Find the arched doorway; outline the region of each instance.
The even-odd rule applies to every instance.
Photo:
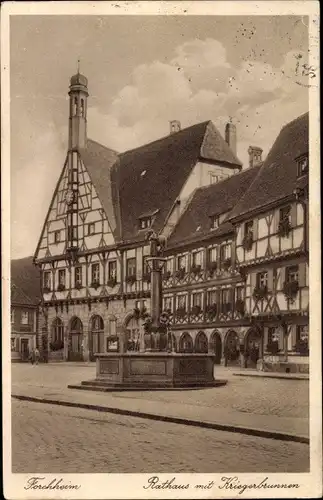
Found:
[[[70,361],[83,361],[83,325],[81,321],[78,317],[73,317],[70,322],[69,334],[70,334],[69,356],[68,357]]]
[[[90,361],[94,361],[95,359],[94,353],[100,353],[104,352],[104,322],[101,316],[97,315],[92,317],[90,322],[89,349],[89,355]]]
[[[225,344],[225,350],[224,354],[225,358],[225,364],[228,365],[239,365],[240,363],[240,345],[239,338],[236,332],[232,330],[230,331],[229,331],[226,337]]]
[[[139,320],[134,317],[131,317],[127,323],[126,326],[127,331],[128,335],[127,344],[127,350],[130,351],[139,351],[140,349],[140,327]]]
[[[185,332],[181,335],[179,342],[179,352],[193,353],[193,342],[192,338],[189,333]]]
[[[245,368],[257,368],[257,362],[261,355],[261,347],[262,339],[261,332],[256,328],[252,328],[246,333],[245,344]]]
[[[196,337],[195,342],[195,352],[198,353],[208,353],[208,341],[207,337],[204,332],[199,332]]]
[[[222,342],[220,333],[218,331],[214,331],[211,336],[210,341],[210,351],[214,353],[215,355],[215,364],[219,364],[221,363],[222,353]]]

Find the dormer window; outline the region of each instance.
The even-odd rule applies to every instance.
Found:
[[[210,217],[211,225],[211,230],[217,229],[219,226],[219,216],[212,216]]]
[[[55,244],[58,244],[61,240],[61,232],[58,230],[54,232],[54,240]]]
[[[297,173],[298,177],[308,174],[309,164],[309,160],[307,155],[301,157],[297,159],[298,165],[298,171]]]
[[[150,228],[151,226],[152,221],[151,217],[144,217],[146,218],[141,218],[139,221],[139,226],[140,230],[142,230]]]

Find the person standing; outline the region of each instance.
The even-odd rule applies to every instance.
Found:
[[[39,360],[40,356],[40,353],[37,347],[36,347],[34,351],[34,360],[36,365],[38,365]]]

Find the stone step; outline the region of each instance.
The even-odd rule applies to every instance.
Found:
[[[74,389],[100,392],[123,391],[137,391],[148,390],[146,391],[155,390],[161,391],[176,390],[196,390],[211,387],[218,387],[226,385],[227,381],[225,380],[218,380],[213,382],[196,384],[193,387],[188,384],[177,384],[154,382],[137,381],[129,383],[117,383],[113,384],[103,381],[92,380],[88,381],[83,381],[79,384],[68,385],[68,389]]]

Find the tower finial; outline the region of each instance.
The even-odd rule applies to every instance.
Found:
[[[77,71],[79,75],[80,72],[80,57],[77,61]]]

